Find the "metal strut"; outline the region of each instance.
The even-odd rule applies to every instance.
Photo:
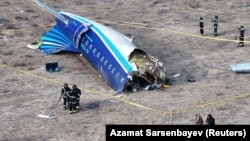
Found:
[[[39,0],[31,0],[37,5],[51,14],[56,17],[67,25],[68,24],[68,20],[63,16],[59,13],[53,9],[40,2]]]

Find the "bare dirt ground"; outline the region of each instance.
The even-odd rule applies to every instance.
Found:
[[[116,95],[103,79],[94,73],[73,54],[63,53],[52,55],[43,54],[36,50],[31,50],[25,46],[38,39],[54,22],[53,17],[33,4],[30,0],[1,0],[0,7],[0,76],[0,140],[81,140],[105,140],[105,124],[194,124],[194,113],[199,113],[205,118],[210,113],[216,118],[216,124],[250,124],[250,112],[249,108],[250,102],[249,92],[250,74],[238,74],[233,72],[230,67],[232,64],[248,62],[250,49],[248,42],[241,48],[236,48],[233,40],[238,32],[238,27],[244,25],[246,29],[245,41],[250,39],[248,35],[250,4],[249,0],[184,0],[180,1],[170,0],[154,0],[150,1],[140,0],[69,0],[65,1],[53,0],[45,0],[41,1],[52,7],[80,15],[107,25],[124,34],[134,36],[133,41],[135,45],[154,56],[163,62],[170,78],[175,74],[182,74],[173,80],[173,84],[165,90],[141,91],[136,93]],[[71,115],[63,108],[62,103],[56,104],[59,98],[61,89],[64,82],[77,85],[82,91],[81,108],[78,113]],[[58,62],[61,68],[60,72],[49,73],[44,70],[46,62]],[[219,18],[218,38],[213,36],[213,25],[210,21],[216,14]],[[199,36],[199,19],[202,15],[205,20],[205,36]],[[100,107],[93,109],[89,109],[85,106],[98,101]],[[55,119],[39,118],[39,114],[55,116]],[[188,77],[194,77],[196,82],[187,82]]]

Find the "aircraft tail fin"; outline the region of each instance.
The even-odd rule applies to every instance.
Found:
[[[31,0],[37,5],[51,14],[60,20],[67,25],[68,24],[68,20],[63,16],[59,13],[53,9],[44,4],[38,0]]]

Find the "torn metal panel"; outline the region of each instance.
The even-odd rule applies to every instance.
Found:
[[[130,55],[129,57],[129,61],[132,65],[133,63],[134,72],[130,74],[130,80],[125,88],[125,89],[131,89],[131,87],[133,87],[137,89],[146,89],[144,88],[154,84],[155,88],[159,88],[160,87],[158,86],[166,83],[166,75],[165,70],[162,63],[157,59],[143,51],[139,49],[135,49]]]

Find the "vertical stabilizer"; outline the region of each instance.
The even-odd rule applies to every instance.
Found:
[[[68,24],[68,20],[63,16],[59,13],[46,5],[42,3],[38,0],[31,0],[37,5],[51,14],[63,22],[67,25]]]

